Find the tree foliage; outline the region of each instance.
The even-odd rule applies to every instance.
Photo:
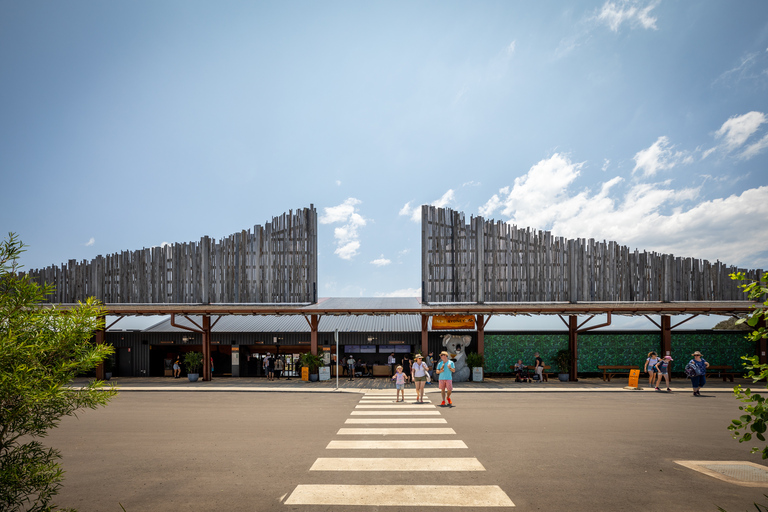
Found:
[[[75,414],[79,409],[103,406],[117,393],[113,388],[102,389],[103,382],[95,380],[82,387],[73,387],[70,382],[79,374],[92,370],[114,350],[109,345],[95,345],[90,342],[95,329],[103,327],[105,312],[95,300],[91,299],[68,311],[43,306],[42,301],[54,290],[50,285],[40,286],[19,273],[18,259],[24,247],[13,233],[0,244],[0,511],[47,511],[56,509],[52,502],[61,485],[63,471],[59,465],[60,454],[56,449],[45,447],[40,440],[66,416]]]
[[[738,419],[734,419],[728,427],[733,437],[741,443],[751,441],[753,437],[762,442],[766,443],[766,430],[768,426],[768,405],[765,397],[757,393],[752,392],[750,388],[744,389],[739,385],[734,388],[734,393],[737,399],[746,404],[738,408],[744,412]],[[748,293],[750,300],[764,300],[763,307],[756,307],[751,314],[736,323],[746,323],[753,329],[746,337],[756,342],[768,337],[763,320],[766,320],[766,309],[768,305],[768,273],[765,273],[760,281],[753,281],[740,286]],[[768,380],[768,365],[759,363],[759,356],[750,357],[744,356],[744,367],[748,370],[747,377],[753,379],[753,383]],[[768,445],[761,447],[752,447],[751,453],[761,452],[762,459],[768,459]],[[730,274],[732,279],[739,280],[746,280],[743,273]]]

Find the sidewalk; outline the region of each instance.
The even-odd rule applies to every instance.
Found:
[[[395,389],[389,378],[360,378],[350,381],[345,378],[339,378],[337,390],[335,377],[329,381],[315,382],[305,382],[295,378],[268,381],[264,378],[249,378],[216,377],[210,382],[199,381],[192,383],[185,377],[178,379],[167,377],[129,377],[125,378],[114,378],[108,383],[115,385],[119,391],[160,392],[283,392],[324,393],[333,392],[356,393],[364,393],[371,390]],[[653,388],[647,388],[647,379],[640,378],[641,391],[624,389],[627,384],[627,378],[615,378],[610,382],[605,382],[599,378],[584,378],[576,382],[560,382],[556,380],[540,383],[516,383],[513,378],[486,378],[484,382],[466,382],[454,383],[454,392],[463,393],[472,392],[534,393],[547,392],[623,392],[627,393],[656,392]],[[709,393],[733,393],[733,388],[739,384],[757,391],[766,389],[764,383],[752,384],[751,379],[735,379],[734,383],[723,382],[721,378],[713,377],[708,379],[704,389]],[[671,386],[672,392],[691,392],[690,382],[681,378],[672,379]],[[426,393],[439,392],[437,384],[433,382],[426,386]],[[72,385],[78,387],[89,381],[84,378],[74,379]],[[406,389],[413,389],[413,385],[408,385]]]

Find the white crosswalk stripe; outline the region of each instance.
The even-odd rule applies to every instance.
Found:
[[[357,415],[382,416],[386,415],[399,416],[411,416],[440,415],[439,410],[364,410],[360,411],[352,411],[350,415]]]
[[[456,435],[455,431],[451,428],[441,428],[418,427],[414,428],[341,428],[336,435]]]
[[[350,425],[405,425],[393,427],[374,427],[368,426],[339,428],[338,436],[414,436],[420,439],[352,440],[330,440],[326,450],[372,450],[376,453],[385,453],[389,450],[408,451],[440,450],[441,454],[449,454],[451,450],[464,450],[469,448],[461,439],[435,439],[435,436],[457,436],[453,428],[421,425],[447,424],[440,411],[426,396],[423,404],[416,403],[416,394],[407,393],[404,402],[396,403],[394,390],[372,390],[364,395],[344,423]],[[450,507],[456,509],[471,507],[515,507],[514,503],[498,485],[395,485],[299,484],[283,503],[287,505],[402,507]],[[411,457],[407,458],[389,457],[322,457],[317,459],[309,470],[315,472],[485,472],[484,466],[475,457]],[[370,478],[378,478],[373,473]]]
[[[481,463],[474,457],[465,458],[333,458],[318,458],[309,471],[415,471],[434,472],[439,467],[443,471],[486,471]]]
[[[372,409],[376,408],[383,409],[393,409],[414,410],[423,409],[434,408],[435,406],[431,404],[417,404],[413,405],[409,404],[381,404],[371,405],[365,404],[361,405],[359,404],[354,408],[359,409]]]
[[[342,450],[359,449],[391,450],[412,449],[416,450],[439,449],[468,449],[467,445],[462,440],[388,440],[384,441],[370,440],[350,441],[332,440],[325,449],[338,449]]]
[[[439,424],[437,423],[444,424],[448,422],[443,418],[348,418],[345,422],[345,424]]]
[[[284,503],[288,505],[327,505],[384,506],[400,506],[489,507],[514,507],[513,503],[502,489],[495,485],[459,486],[395,485],[299,485]]]

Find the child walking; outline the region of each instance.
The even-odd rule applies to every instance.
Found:
[[[660,391],[660,387],[662,383],[662,379],[666,381],[666,391],[671,392],[669,385],[669,368],[670,362],[674,360],[670,356],[666,356],[657,363],[656,367],[658,374],[658,378],[655,389],[656,391]]]
[[[406,376],[403,372],[403,366],[397,366],[395,375],[391,379],[395,380],[397,397],[396,402],[400,402],[404,401],[404,394],[405,380]]]

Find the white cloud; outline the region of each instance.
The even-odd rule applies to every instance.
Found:
[[[449,206],[454,200],[454,192],[451,188],[445,193],[439,199],[432,202],[431,205],[435,206],[439,208],[443,208]]]
[[[373,295],[376,297],[421,297],[421,288],[406,288],[388,292],[377,292]]]
[[[480,210],[481,215],[488,216],[500,208],[503,215],[509,217],[515,215],[518,222],[524,225],[537,226],[546,225],[554,220],[553,214],[556,206],[560,207],[565,205],[569,199],[564,195],[565,189],[580,173],[583,163],[571,163],[566,155],[555,153],[552,157],[542,160],[533,166],[526,175],[516,178],[513,186],[500,189],[498,194],[494,195]]]
[[[768,49],[765,52],[757,51],[747,53],[740,57],[739,62],[732,68],[722,73],[714,82],[716,84],[721,83],[727,86],[734,86],[743,81],[752,81],[764,85],[768,77]]]
[[[622,193],[614,192],[623,179],[617,176],[603,183],[597,193],[587,189],[571,191],[579,175],[580,164],[572,163],[567,157],[557,154],[534,165],[525,176],[516,179],[514,185],[499,193],[486,204],[498,204],[508,221],[522,227],[551,230],[555,236],[611,240],[642,250],[665,252],[681,256],[719,260],[730,264],[766,268],[768,256],[763,245],[745,242],[745,232],[754,240],[768,239],[768,225],[763,220],[768,217],[768,186],[750,189],[738,195],[695,203],[700,188],[673,189],[669,182],[653,183],[635,183]],[[537,194],[537,188],[547,183],[547,189]]]
[[[756,132],[761,125],[767,121],[765,114],[761,112],[752,111],[740,116],[733,116],[727,120],[715,134],[716,138],[723,138],[725,147],[727,151],[732,151],[745,143],[750,136]]]
[[[83,245],[88,246],[93,246],[95,243],[95,238],[93,237],[91,237],[88,242]]]
[[[747,159],[751,158],[764,149],[768,146],[768,134],[767,134],[756,142],[746,147],[744,151],[741,153],[740,158]]]
[[[604,163],[601,169],[604,172],[609,168],[610,164],[610,160],[606,158],[605,160],[604,158]]]
[[[694,161],[693,156],[686,151],[673,151],[674,147],[670,145],[668,137],[664,136],[660,136],[655,143],[648,148],[637,152],[633,158],[636,164],[633,170],[633,175],[638,169],[642,171],[643,176],[654,176],[658,171],[671,169],[678,164],[689,164]]]
[[[506,52],[508,56],[512,56],[514,54],[516,47],[516,41],[513,40],[507,47],[506,50]]]
[[[336,180],[335,183],[338,186],[340,186],[342,182],[340,180]]]
[[[371,261],[370,263],[377,266],[382,267],[391,264],[391,260],[385,258],[383,254],[379,257],[380,258]]]
[[[658,20],[649,13],[659,4],[656,0],[643,6],[638,2],[625,0],[617,2],[606,1],[599,13],[595,18],[598,22],[607,25],[612,32],[617,32],[623,23],[627,23],[633,27],[639,26],[645,29],[657,29],[656,22]]]
[[[716,151],[717,147],[713,147],[704,151],[701,157],[701,161],[705,159],[711,154],[715,151]]]
[[[421,218],[421,207],[411,207],[412,202],[408,202],[400,209],[398,214],[402,216],[410,216],[413,222],[420,222]],[[438,199],[428,204],[436,207],[443,208],[451,206],[455,199],[455,194],[453,189],[450,189]]]
[[[361,204],[361,201],[355,198],[349,198],[341,204],[333,207],[328,207],[324,208],[324,214],[319,218],[319,222],[323,224],[344,223],[344,225],[334,228],[334,235],[337,247],[334,252],[341,258],[346,260],[350,260],[357,255],[360,247],[359,236],[359,229],[366,225],[366,221],[357,211],[357,205]]]

